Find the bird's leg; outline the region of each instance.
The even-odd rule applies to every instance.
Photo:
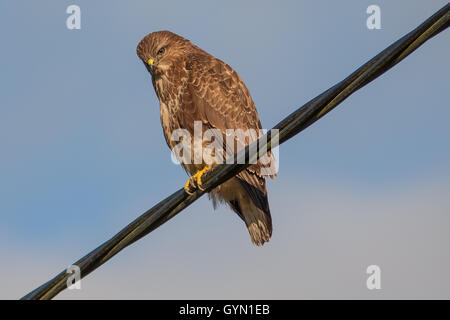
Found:
[[[205,191],[202,187],[202,182],[201,178],[210,168],[209,166],[205,166],[204,168],[198,171],[188,179],[184,187],[185,191],[190,195],[194,193],[196,188],[200,189],[201,191]]]

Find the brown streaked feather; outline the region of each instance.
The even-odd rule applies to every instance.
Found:
[[[272,222],[266,187],[266,183],[264,178],[262,178],[255,174],[248,171],[249,170],[245,170],[237,175],[238,180],[243,187],[247,192],[255,206],[261,210],[264,214],[269,233],[272,234]]]
[[[235,71],[222,61],[213,57],[192,56],[186,69],[195,71],[189,77],[185,94],[196,108],[188,108],[191,112],[196,113],[193,117],[197,119],[202,119],[207,127],[219,129],[224,136],[227,128],[239,128],[243,130],[251,129],[260,130],[261,126],[255,105],[243,81]],[[264,215],[263,219],[266,226],[269,238],[272,232],[272,225],[265,180],[260,173],[260,164],[257,163],[237,175],[237,179],[255,206],[261,210]],[[232,199],[229,203],[231,208],[247,223],[245,216],[238,201]],[[245,141],[245,146],[253,141]],[[184,112],[183,117],[187,116]]]
[[[209,55],[202,54],[193,54],[187,57],[186,70],[192,70],[187,82],[187,89],[184,94],[182,104],[184,105],[183,112],[190,113],[181,115],[181,116],[180,122],[185,123],[181,119],[186,118],[190,118],[201,119],[205,125],[206,129],[213,128],[219,129],[225,135],[225,130],[233,128],[245,130],[252,129],[259,131],[262,127],[257,112],[256,108],[250,94],[244,82],[236,72],[228,65],[222,61]],[[261,176],[261,164],[258,160],[258,163],[246,169],[250,172]],[[255,140],[260,136],[243,142],[243,145],[247,145]],[[273,178],[276,174],[268,176]],[[267,155],[271,156],[270,151]]]

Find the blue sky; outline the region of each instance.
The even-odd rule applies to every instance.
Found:
[[[149,32],[167,29],[179,34],[232,66],[244,79],[256,103],[263,126],[269,128],[298,107],[337,82],[444,6],[447,1],[376,1],[381,9],[381,30],[366,29],[366,9],[374,1],[188,1],[0,1],[0,37],[2,41],[0,90],[0,253],[2,257],[0,298],[16,299],[36,287],[116,233],[130,221],[184,184],[187,177],[182,169],[172,163],[159,121],[159,105],[148,74],[135,54],[136,44]],[[214,211],[206,196],[146,238],[128,248],[83,281],[81,290],[64,291],[59,298],[409,298],[413,297],[450,298],[450,201],[450,169],[448,84],[450,36],[447,30],[429,41],[400,64],[347,99],[338,108],[281,147],[279,177],[268,185],[274,228],[273,239],[261,249],[252,246],[243,223],[225,207]],[[381,266],[383,289],[370,292],[365,286],[365,268],[372,263]],[[66,29],[66,8],[73,3],[81,7],[81,30]]]

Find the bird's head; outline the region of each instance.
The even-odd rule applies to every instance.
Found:
[[[159,31],[148,34],[141,40],[137,47],[137,54],[144,64],[152,76],[163,74],[181,59],[183,59],[191,44],[188,40],[169,31]]]

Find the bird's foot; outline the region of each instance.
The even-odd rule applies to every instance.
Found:
[[[204,168],[198,171],[192,176],[188,179],[184,187],[184,189],[190,196],[194,193],[197,188],[202,191],[204,191],[204,188],[202,188],[202,181],[201,179],[204,174],[209,170],[209,166],[205,166]]]

